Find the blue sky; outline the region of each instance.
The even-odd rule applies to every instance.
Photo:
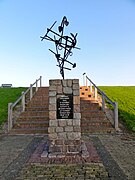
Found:
[[[43,76],[43,84],[48,85],[49,79],[57,79],[61,78],[58,67],[56,65],[56,60],[52,53],[48,50],[49,48],[54,49],[54,45],[48,41],[40,41],[40,36],[44,35],[47,28],[51,26],[54,21],[58,21],[55,28],[60,25],[63,16],[66,16],[70,24],[65,32],[69,35],[70,32],[74,33],[78,32],[77,41],[78,39],[77,46],[81,48],[81,50],[73,49],[73,56],[68,59],[71,61],[77,63],[77,67],[71,71],[65,71],[65,78],[79,78],[82,85],[82,75],[85,71],[89,77],[98,85],[135,85],[135,0],[56,0],[4,0],[0,0],[0,85],[3,83],[11,83],[15,86],[30,86],[28,85],[36,80],[40,75]]]

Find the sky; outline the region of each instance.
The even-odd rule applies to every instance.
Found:
[[[54,30],[57,31],[57,27],[60,25],[63,15],[67,17],[69,24],[65,29],[65,35],[68,35],[78,33],[77,38],[77,47],[81,47],[81,50],[73,49],[73,55],[68,60],[77,64],[77,67],[69,71],[65,70],[65,79],[80,79],[80,85],[83,85],[83,73],[85,72],[90,79],[97,85],[112,86],[135,86],[135,0],[58,0],[0,0],[0,85],[8,83],[13,84],[14,87],[20,87],[24,86],[27,87],[37,79],[42,76],[44,86],[48,86],[49,82],[49,79],[61,79],[61,78],[55,57],[48,49],[56,50],[53,43],[45,40],[41,41],[40,36],[43,36],[48,28],[57,20]]]

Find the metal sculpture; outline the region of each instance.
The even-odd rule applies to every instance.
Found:
[[[72,50],[74,48],[79,49],[81,49],[76,47],[77,39],[76,41],[77,33],[75,35],[72,33],[70,33],[70,36],[65,36],[64,33],[64,27],[69,25],[69,23],[66,17],[64,16],[62,20],[61,24],[58,28],[59,33],[56,32],[52,30],[57,21],[56,20],[50,28],[47,28],[47,33],[43,36],[44,37],[40,36],[42,42],[45,39],[51,41],[55,43],[56,52],[55,52],[50,49],[49,49],[55,56],[57,60],[58,64],[57,66],[60,68],[60,75],[61,73],[63,80],[64,78],[64,69],[69,70],[71,70],[72,69],[64,66],[65,62],[72,66],[72,68],[74,68],[76,67],[76,63],[73,63],[67,60],[68,57],[73,55]],[[51,36],[49,35],[53,35],[53,37]]]

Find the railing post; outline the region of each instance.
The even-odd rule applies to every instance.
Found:
[[[33,95],[32,84],[30,84],[30,100],[31,100]]]
[[[114,126],[117,131],[118,128],[118,103],[116,102],[114,102]]]
[[[42,85],[42,76],[40,76],[40,88]]]
[[[8,103],[8,132],[11,130],[13,125],[12,120],[12,103]]]
[[[36,80],[36,93],[38,90],[38,80]]]
[[[88,85],[88,81],[86,77],[86,88]]]
[[[94,95],[96,101],[97,99],[97,88],[95,86]]]
[[[24,113],[25,109],[25,95],[23,91],[22,93],[22,110]]]
[[[102,96],[102,110],[105,111],[105,99],[103,95]]]
[[[85,77],[86,73],[83,73],[83,86],[85,86]]]
[[[92,94],[92,83],[90,83],[90,91]]]

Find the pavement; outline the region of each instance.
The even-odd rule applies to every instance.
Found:
[[[131,180],[135,180],[135,137],[130,134],[126,133],[126,134],[120,133],[122,134],[102,134],[82,136],[82,138],[86,144],[89,152],[89,158],[82,158],[78,156],[53,159],[41,158],[41,155],[43,151],[44,143],[48,140],[47,136],[21,135],[8,135],[4,134],[0,136],[0,180],[48,180],[53,179],[57,180],[61,179],[66,180],[86,180],[90,179],[95,180],[101,179],[102,180],[124,180],[128,179]]]

